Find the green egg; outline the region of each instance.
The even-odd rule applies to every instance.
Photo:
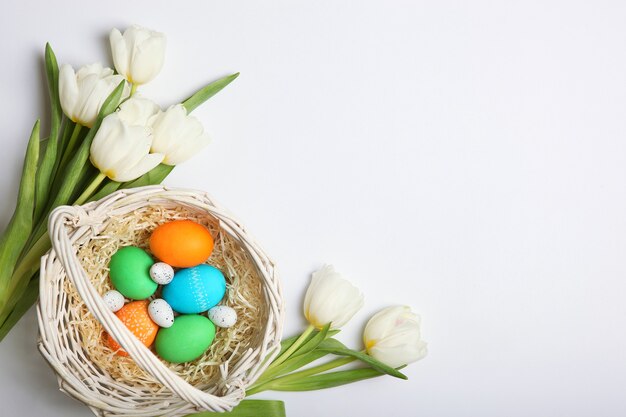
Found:
[[[120,249],[112,256],[109,264],[111,280],[116,290],[126,297],[135,300],[143,300],[153,295],[159,285],[150,278],[150,267],[155,263],[150,255],[140,248],[133,246],[128,246]]]
[[[182,315],[175,318],[174,323],[171,327],[159,329],[155,342],[156,353],[164,360],[174,363],[179,363],[188,362],[196,359],[202,355],[208,348],[214,339],[216,330],[214,325],[207,317],[199,315]]]

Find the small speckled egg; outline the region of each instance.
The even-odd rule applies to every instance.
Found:
[[[228,328],[233,326],[237,321],[237,315],[236,311],[232,308],[228,306],[223,305],[219,305],[209,309],[208,314],[209,319],[217,326],[223,328]]]
[[[195,266],[204,262],[209,258],[212,252],[214,244],[212,236],[207,228],[202,225],[190,220],[176,220],[158,226],[153,232],[150,238],[150,250],[159,260],[168,264],[174,267],[186,268]]]
[[[168,328],[172,326],[174,322],[174,315],[173,311],[171,307],[165,300],[161,299],[155,299],[151,301],[148,307],[148,312],[152,320],[158,325],[163,328]]]
[[[150,269],[150,275],[153,281],[161,285],[165,285],[169,284],[172,280],[174,276],[174,269],[169,264],[162,262],[156,262]]]
[[[149,304],[147,300],[141,300],[128,303],[115,314],[118,318],[133,334],[137,339],[147,347],[150,347],[156,338],[159,328],[157,324],[153,322],[148,313],[148,306]],[[124,356],[128,356],[128,352],[124,351],[111,335],[106,334],[105,341],[109,348],[114,351],[119,355]]]
[[[107,305],[111,310],[111,311],[116,312],[120,310],[124,305],[125,300],[123,295],[119,292],[115,290],[111,290],[103,295],[103,299]]]

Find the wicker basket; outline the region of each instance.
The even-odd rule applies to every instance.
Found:
[[[49,228],[53,249],[41,259],[40,286],[40,299],[38,307],[39,331],[39,349],[57,374],[60,389],[89,406],[97,416],[181,416],[200,410],[229,411],[245,397],[245,389],[257,379],[277,353],[281,335],[284,310],[282,295],[274,264],[250,236],[241,224],[203,192],[170,188],[161,186],[151,186],[117,192],[99,201],[80,206],[63,206],[54,210],[49,219]],[[103,238],[99,235],[113,219],[133,215],[147,208],[183,207],[213,220],[220,233],[225,233],[253,263],[260,285],[264,309],[263,322],[245,342],[237,346],[236,352],[215,365],[217,370],[210,383],[189,383],[150,350],[140,343],[108,308],[77,256],[79,249],[94,239]],[[72,285],[84,305],[84,313],[115,338],[138,367],[156,382],[152,386],[131,383],[94,364],[73,316],[67,285]]]

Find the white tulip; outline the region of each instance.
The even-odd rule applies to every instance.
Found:
[[[126,30],[123,34],[118,29],[113,29],[110,33],[110,41],[114,65],[118,73],[128,80],[131,84],[138,85],[144,84],[155,78],[158,74],[163,66],[166,41],[165,35],[136,25],[134,25]]]
[[[122,103],[117,113],[121,120],[127,124],[133,126],[146,126],[150,127],[161,110],[157,104],[150,100],[142,97],[137,93],[130,98]]]
[[[144,126],[129,125],[122,121],[118,113],[113,113],[104,119],[93,140],[90,150],[90,159],[93,165],[104,175],[115,181],[124,182],[133,180],[153,169],[162,161],[163,155],[155,153],[149,153],[151,145],[150,129]]]
[[[304,314],[308,322],[317,329],[320,329],[330,322],[332,329],[338,329],[345,325],[363,305],[364,299],[359,289],[345,279],[331,266],[327,265],[312,274],[312,280],[307,290],[304,301]]]
[[[153,131],[153,135],[152,152],[160,153],[165,155],[163,163],[169,165],[176,165],[190,158],[196,154],[211,141],[205,132],[202,125],[195,117],[188,115],[183,105],[177,104],[160,113],[155,119],[152,125]]]
[[[91,128],[95,122],[102,105],[107,98],[124,79],[121,75],[115,75],[112,69],[103,67],[99,62],[81,67],[75,74],[73,67],[66,64],[60,68],[59,77],[59,89],[60,103],[64,113],[75,123]],[[128,95],[128,89],[124,90],[123,98]]]
[[[366,325],[363,336],[367,353],[374,358],[394,368],[420,360],[427,355],[427,344],[421,340],[420,323],[420,318],[405,306],[394,306],[382,310],[373,316]]]

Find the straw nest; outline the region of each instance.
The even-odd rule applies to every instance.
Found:
[[[58,374],[61,388],[88,404],[97,415],[180,415],[200,409],[228,411],[245,396],[245,389],[262,373],[278,346],[283,312],[282,299],[272,263],[236,221],[222,209],[218,208],[204,193],[155,187],[146,187],[138,190],[118,192],[100,201],[81,207],[58,208],[53,214],[50,221],[53,250],[42,260],[40,314],[40,349]],[[221,303],[235,308],[238,316],[237,324],[228,329],[218,329],[215,339],[208,350],[197,360],[181,364],[173,364],[160,359],[134,338],[104,305],[101,296],[113,287],[108,276],[108,264],[111,257],[119,248],[132,245],[148,250],[149,236],[159,224],[178,219],[189,219],[204,225],[210,230],[215,242],[214,250],[207,262],[223,271],[227,284],[227,292]],[[115,354],[103,341],[104,332],[111,333],[130,356],[126,357]]]

